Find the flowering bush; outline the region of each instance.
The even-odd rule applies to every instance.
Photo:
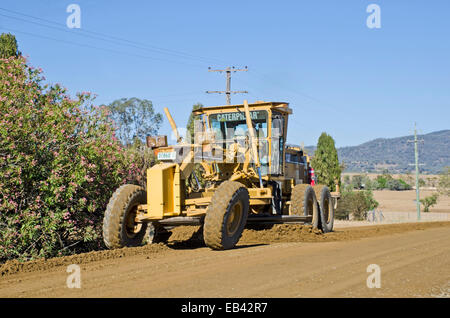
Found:
[[[101,247],[101,228],[103,212],[112,193],[120,184],[135,180],[141,173],[140,168],[130,165],[134,155],[129,155],[114,136],[114,130],[107,116],[106,108],[92,106],[93,98],[90,93],[77,94],[76,99],[72,99],[66,94],[66,90],[57,84],[50,86],[43,83],[42,71],[29,66],[23,57],[0,59],[0,262],[13,258],[28,259],[68,254],[81,249]]]

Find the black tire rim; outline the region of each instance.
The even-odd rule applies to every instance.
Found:
[[[139,205],[133,205],[126,214],[125,219],[125,233],[127,237],[131,239],[135,238],[137,234],[139,234],[142,229],[142,223],[139,223],[135,222],[135,220],[137,213],[137,206]]]

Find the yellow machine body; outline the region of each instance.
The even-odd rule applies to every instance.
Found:
[[[292,188],[298,183],[309,183],[308,177],[309,159],[303,152],[302,147],[284,145],[287,136],[288,118],[292,111],[285,102],[257,102],[249,105],[245,100],[244,104],[207,107],[193,111],[194,116],[201,118],[202,124],[205,130],[200,138],[194,137],[194,144],[184,143],[167,108],[165,110],[178,144],[172,146],[156,147],[155,152],[162,162],[153,166],[147,170],[147,204],[140,205],[137,221],[150,222],[176,216],[203,216],[220,181],[230,180],[240,182],[247,187],[250,199],[250,213],[258,214],[265,207],[270,206],[274,195],[272,187],[262,187],[262,181],[276,182],[279,186],[283,197],[279,199],[287,203],[283,208],[282,214],[289,214],[289,199]],[[194,162],[194,152],[209,149],[215,145],[213,128],[210,119],[214,114],[215,118],[244,117],[248,129],[252,131],[250,135],[250,144],[247,150],[244,162],[237,163],[227,157],[232,150],[223,148],[225,161],[213,161]],[[203,178],[212,182],[212,186],[194,192],[186,186],[186,180],[190,175],[196,165],[204,168]],[[275,116],[282,122],[281,131],[281,136],[275,136],[283,141],[283,146],[277,163],[272,162],[273,141],[274,137],[272,127]],[[257,136],[253,135],[253,128],[250,112],[264,111],[266,115],[265,132]],[[260,143],[266,143],[268,150],[266,158],[252,157]],[[260,166],[260,159],[264,162],[266,171],[261,177]],[[278,164],[279,168],[273,169],[273,164]],[[251,164],[249,159],[256,159]],[[155,145],[156,141],[149,144]],[[180,159],[176,162],[175,157]],[[181,152],[183,155],[178,158]]]

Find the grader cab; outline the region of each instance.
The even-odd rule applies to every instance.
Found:
[[[167,136],[147,137],[147,145],[153,149],[160,162],[147,170],[147,189],[134,185],[124,185],[115,191],[105,211],[103,227],[104,242],[110,248],[141,245],[143,241],[155,242],[168,235],[167,229],[181,225],[201,225],[204,240],[206,245],[213,249],[231,249],[237,244],[245,227],[285,223],[309,223],[325,232],[332,231],[335,209],[340,192],[333,192],[325,185],[311,186],[309,159],[299,146],[286,144],[288,118],[292,111],[286,102],[257,102],[250,104],[245,101],[240,105],[205,107],[194,111],[194,136],[181,137],[167,107],[165,110],[177,143],[168,147]]]

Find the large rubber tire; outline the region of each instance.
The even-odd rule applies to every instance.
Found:
[[[215,250],[224,250],[233,248],[238,242],[246,224],[249,208],[249,196],[248,191],[245,186],[238,182],[232,181],[225,181],[217,188],[207,209],[204,223],[203,236],[206,245]]]
[[[134,222],[137,211],[137,206],[146,203],[146,192],[142,187],[129,184],[124,184],[115,191],[108,204],[105,213],[103,221],[103,239],[106,246],[111,249],[137,246],[141,245],[146,232],[147,224],[143,223],[138,224]]]
[[[319,200],[318,201],[320,209],[320,226],[321,230],[325,233],[331,232],[333,230],[334,222],[334,207],[330,191],[328,187],[324,185],[316,185],[314,189]]]
[[[290,215],[308,216],[312,216],[312,224],[313,228],[319,228],[320,217],[319,214],[319,209],[318,209],[316,196],[312,186],[308,184],[298,184],[292,189],[291,198],[290,211]]]

